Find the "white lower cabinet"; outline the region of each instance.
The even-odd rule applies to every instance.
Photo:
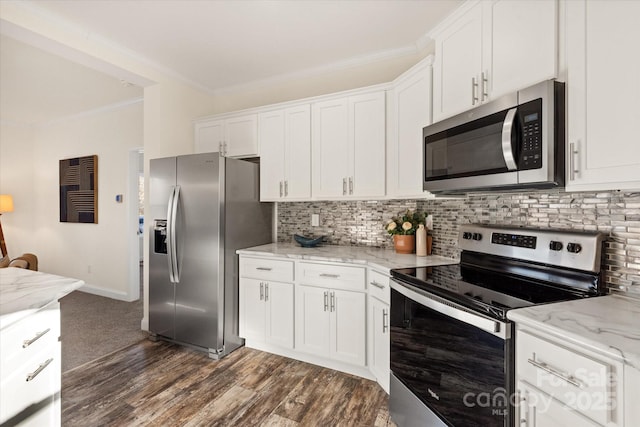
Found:
[[[365,307],[366,295],[360,292],[323,288],[312,286],[298,285],[296,291],[296,348],[301,351],[356,365],[366,366],[365,340],[366,325],[365,320]]]
[[[59,341],[60,331],[60,306],[57,301],[2,330],[0,337],[0,409],[0,424],[5,425],[36,426],[59,426],[61,422],[60,393],[61,385],[61,345]]]
[[[622,364],[605,356],[561,339],[524,328],[518,327],[516,334],[516,382],[520,401],[518,406],[520,425],[549,427],[558,426],[624,426],[624,403],[622,399],[624,387],[624,373]]]
[[[293,284],[270,281],[262,281],[255,279],[241,278],[239,291],[240,299],[240,335],[244,338],[268,343],[286,348],[293,348],[294,340],[293,322],[294,318],[294,299]]]
[[[371,351],[369,359],[369,365],[372,372],[378,382],[387,393],[389,392],[390,356],[389,317],[390,306],[374,297],[369,297],[369,314],[368,318],[371,344]]]

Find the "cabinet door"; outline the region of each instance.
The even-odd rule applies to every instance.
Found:
[[[253,157],[259,155],[257,133],[257,114],[236,117],[225,120],[225,139],[224,143],[226,144],[224,148],[225,156],[232,157]]]
[[[483,47],[482,32],[482,3],[478,3],[442,32],[435,37],[436,47],[434,69],[434,83],[433,116],[434,122],[470,108],[479,103],[479,95],[478,80],[482,66],[482,51]]]
[[[385,163],[385,116],[385,91],[375,93],[349,97],[349,142],[349,155],[352,171],[348,176],[348,194],[353,196],[366,197],[385,196]]]
[[[268,343],[288,348],[294,348],[294,295],[293,284],[276,282],[267,282],[265,292],[265,301],[267,306],[266,327],[266,335]]]
[[[328,289],[301,285],[296,286],[296,296],[295,329],[296,333],[295,342],[295,349],[320,356],[329,356],[330,352],[330,326],[328,301],[329,293]]]
[[[484,39],[490,41],[484,45],[483,68],[488,87],[485,92],[491,99],[557,76],[557,0],[493,0],[485,3],[484,20],[484,29],[489,32]]]
[[[312,108],[313,120],[312,158],[313,166],[313,196],[317,198],[330,198],[341,197],[347,194],[347,181],[349,166],[349,154],[347,98],[332,100],[315,103]]]
[[[281,199],[284,195],[285,157],[285,113],[281,110],[271,112],[263,113],[259,114],[259,137],[261,149],[260,164],[260,201],[276,201]]]
[[[365,320],[366,316],[365,303],[366,295],[363,293],[339,290],[331,290],[330,298],[331,320],[331,358],[360,366],[365,366],[366,360],[366,344],[365,340],[366,334],[366,324]]]
[[[194,153],[219,152],[224,138],[224,122],[221,120],[214,120],[206,121],[207,120],[195,123],[194,128],[195,144]]]
[[[372,332],[371,337],[372,343],[371,347],[372,353],[370,356],[370,367],[372,372],[383,389],[388,392],[389,388],[390,355],[389,326],[389,305],[380,301],[375,298],[369,298],[369,320],[370,324],[368,326]]]
[[[558,401],[523,382],[518,382],[519,408],[519,414],[520,424],[529,427],[573,426],[592,427],[596,427],[600,425],[568,408]]]
[[[568,116],[567,191],[584,191],[640,188],[640,146],[637,135],[637,123],[640,116],[640,86],[638,78],[640,74],[640,57],[636,54],[640,37],[640,2],[619,0],[602,2],[594,1],[567,1],[567,72]]]
[[[286,144],[285,157],[286,170],[285,175],[285,186],[284,191],[286,199],[309,199],[311,196],[311,119],[310,106],[309,104],[290,108],[285,111]]]
[[[427,64],[418,69],[405,79],[399,81],[391,93],[391,114],[387,154],[387,194],[392,197],[423,196],[424,192],[422,187],[423,175],[423,161],[422,132],[423,128],[431,123],[431,66]]]
[[[264,300],[264,282],[259,280],[253,279],[241,278],[239,282],[239,334],[242,338],[264,341],[266,331],[265,327],[266,307]]]

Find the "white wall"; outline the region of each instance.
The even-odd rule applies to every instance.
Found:
[[[0,126],[0,194],[9,194],[13,196],[14,204],[14,212],[3,214],[1,218],[3,230],[9,256],[13,258],[21,255],[26,252],[36,253],[34,229],[34,213],[33,181],[34,132],[32,128],[22,125],[16,125],[3,122]]]
[[[129,253],[127,245],[128,219],[126,203],[116,203],[115,194],[123,194],[125,200],[137,200],[137,193],[132,194],[128,191],[129,151],[143,145],[143,103],[138,103],[114,110],[67,120],[36,129],[34,138],[33,177],[35,252],[38,256],[41,271],[85,280],[87,291],[119,299],[127,299],[128,283]],[[98,224],[60,223],[59,218],[59,160],[96,154],[98,158]]]

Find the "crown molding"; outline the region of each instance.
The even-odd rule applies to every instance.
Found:
[[[93,116],[123,109],[136,104],[143,103],[144,97],[139,97],[107,105],[60,118],[45,122],[33,124],[32,126],[39,129],[82,118]]]

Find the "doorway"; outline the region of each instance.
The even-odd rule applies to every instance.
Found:
[[[129,274],[128,301],[134,301],[140,298],[142,284],[144,223],[144,150],[141,148],[131,149],[129,155],[129,196],[127,201],[129,224],[127,228],[128,235],[129,261]]]

